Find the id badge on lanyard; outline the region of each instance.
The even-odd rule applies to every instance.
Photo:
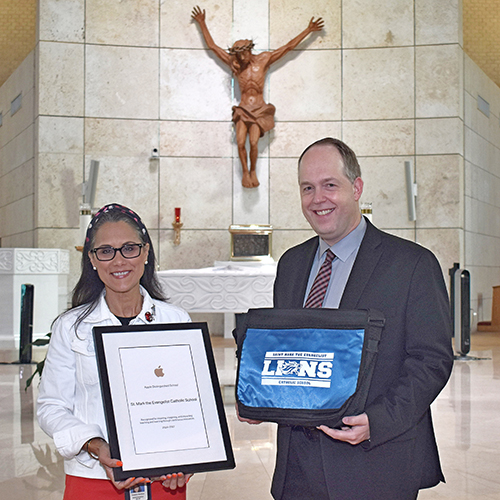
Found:
[[[130,489],[125,490],[125,500],[152,500],[151,491],[151,482],[146,484],[141,484],[137,485]]]

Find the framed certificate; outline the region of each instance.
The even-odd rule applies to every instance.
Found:
[[[177,323],[133,326],[121,326],[95,327],[93,329],[111,456],[122,461],[124,466],[114,469],[115,480],[121,480],[131,477],[155,477],[174,472],[191,473],[235,468],[235,464],[208,329],[206,323]]]

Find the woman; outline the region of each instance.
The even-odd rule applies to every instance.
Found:
[[[166,302],[155,273],[155,255],[148,231],[137,214],[124,206],[112,203],[99,210],[89,225],[83,250],[81,276],[73,292],[72,307],[55,320],[40,387],[37,415],[40,426],[53,439],[57,450],[65,458],[66,486],[64,500],[94,500],[124,497],[124,490],[150,481],[146,478],[130,478],[124,481],[114,481],[112,468],[123,465],[110,457],[92,333],[93,326],[158,323],[189,322],[190,318],[185,311]],[[155,500],[172,498],[185,499],[185,484],[190,476],[180,473],[162,477],[162,482],[152,482],[152,495]]]

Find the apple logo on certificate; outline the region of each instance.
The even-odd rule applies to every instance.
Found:
[[[163,377],[164,375],[163,369],[160,364],[160,366],[154,370],[155,375],[158,377]]]

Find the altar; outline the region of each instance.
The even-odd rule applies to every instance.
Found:
[[[204,313],[224,313],[224,338],[232,338],[232,331],[235,326],[235,319],[234,314],[247,312],[251,308],[273,307],[273,288],[276,272],[276,263],[262,264],[250,264],[235,262],[215,262],[213,267],[197,269],[175,269],[157,272],[164,291],[170,302],[183,308],[189,312]]]

